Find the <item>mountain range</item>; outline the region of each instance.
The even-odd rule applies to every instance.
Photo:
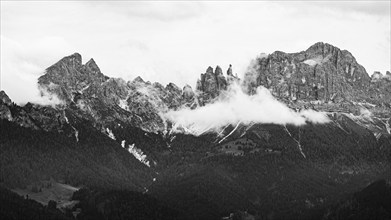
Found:
[[[157,82],[152,83],[139,77],[131,81],[105,76],[92,58],[83,65],[81,54],[76,53],[65,57],[46,69],[43,75],[38,78],[38,85],[42,96],[49,96],[53,102],[47,105],[29,103],[21,107],[12,101],[4,91],[0,91],[1,145],[0,183],[5,190],[16,190],[40,185],[47,180],[82,188],[69,199],[80,203],[68,209],[66,218],[76,218],[68,212],[78,210],[77,219],[309,219],[371,219],[374,215],[381,219],[391,218],[391,206],[384,197],[390,196],[391,126],[391,73],[382,74],[376,71],[371,78],[350,52],[320,41],[304,51],[296,53],[275,52],[269,55],[261,54],[252,61],[242,79],[233,74],[231,65],[225,73],[220,66],[209,67],[201,74],[194,89],[189,84],[181,88],[172,83],[164,86]],[[283,106],[291,115],[302,114],[305,122],[300,125],[282,122],[240,121],[212,127],[196,133],[167,114],[198,111],[200,116],[208,119],[208,109],[229,101],[233,88],[238,88],[245,97],[270,96],[270,102]],[[310,119],[313,114],[320,114],[327,119],[319,122]],[[274,108],[261,99],[264,108]],[[2,214],[6,216],[13,207],[8,207]],[[259,93],[259,88],[265,89],[266,93]],[[128,209],[120,204],[127,204]]]

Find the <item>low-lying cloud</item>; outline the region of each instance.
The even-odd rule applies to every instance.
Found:
[[[50,105],[52,106],[62,104],[58,97],[53,94],[50,94],[46,89],[38,87],[38,77],[45,73],[44,69],[54,63],[56,50],[61,51],[61,48],[69,48],[60,38],[45,38],[34,44],[24,44],[1,35],[1,71],[0,90],[4,90],[11,99],[11,100],[20,105],[23,105],[29,102],[42,105]]]
[[[269,91],[269,90],[261,86],[257,88],[255,95],[247,95],[239,85],[232,85],[226,93],[222,94],[218,100],[213,103],[192,110],[187,108],[175,111],[169,111],[164,116],[173,123],[173,130],[179,132],[183,130],[188,133],[199,135],[207,131],[213,131],[217,132],[227,125],[231,125],[235,126],[239,123],[247,125],[251,123],[258,123],[283,125],[290,124],[298,126],[304,125],[308,122],[315,123],[325,123],[329,122],[328,117],[323,113],[310,110],[305,110],[297,112],[289,108],[284,104],[275,99]]]

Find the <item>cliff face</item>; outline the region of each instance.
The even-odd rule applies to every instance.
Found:
[[[224,76],[221,66],[217,66],[213,72],[213,68],[209,66],[205,73],[200,74],[200,78],[197,82],[196,90],[198,94],[197,98],[200,104],[200,105],[204,105],[210,102],[214,99],[219,96],[220,92],[226,90],[230,84],[235,81],[239,82],[239,78],[233,76],[232,71],[231,65],[227,71],[227,76]]]
[[[172,109],[176,109],[182,106],[186,106],[192,108],[198,107],[198,101],[191,87],[187,85],[182,90],[177,85],[170,83],[165,87],[159,83],[155,83],[145,82],[141,77],[137,77],[132,81],[128,81],[118,78],[111,78],[104,75],[100,70],[98,66],[93,59],[82,65],[82,58],[80,54],[76,53],[75,54],[65,57],[50,67],[46,69],[45,74],[38,79],[38,83],[41,90],[47,92],[57,95],[59,99],[63,101],[66,106],[72,106],[79,111],[83,115],[94,120],[97,127],[105,127],[122,123],[130,124],[151,132],[163,132],[166,128],[165,122],[160,113]]]
[[[75,91],[80,91],[85,89],[92,84],[99,84],[104,82],[109,78],[102,73],[97,65],[93,59],[89,60],[86,64],[82,65],[82,58],[80,54],[76,53],[69,56],[63,58],[55,64],[46,69],[46,74],[38,78],[38,82],[40,86],[48,90],[49,92],[54,93],[62,100],[68,101],[72,100]]]
[[[275,96],[286,99],[311,101],[318,100],[324,102],[340,102],[344,100],[355,100],[357,93],[368,89],[371,80],[366,71],[355,59],[351,53],[326,43],[316,43],[306,50],[298,53],[286,53],[277,51],[265,57],[257,58],[250,67],[244,78],[244,82],[249,92],[253,92],[256,87],[260,85],[270,89]]]

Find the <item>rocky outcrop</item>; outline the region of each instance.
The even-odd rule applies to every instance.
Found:
[[[97,65],[93,59],[89,60],[84,66],[82,63],[82,58],[80,54],[76,53],[71,55],[63,58],[55,64],[46,69],[45,74],[38,79],[38,83],[41,89],[43,89],[55,94],[62,100],[68,102],[72,100],[75,93],[81,93],[87,88],[94,84],[99,85],[105,81],[109,78],[102,73]]]
[[[35,130],[40,129],[47,131],[58,130],[62,130],[62,124],[65,124],[65,119],[63,115],[63,111],[60,109],[56,109],[52,107],[48,106],[43,106],[35,104],[29,103],[21,107],[12,102],[4,91],[0,91],[0,119],[5,119],[15,123],[22,127],[25,127],[35,129]]]
[[[373,81],[381,80],[383,77],[382,73],[378,71],[376,71],[372,74],[371,79]]]
[[[371,80],[366,71],[355,59],[351,53],[326,43],[318,42],[306,50],[298,53],[286,53],[277,51],[265,57],[257,58],[244,77],[244,82],[249,92],[254,92],[254,88],[260,85],[270,89],[275,96],[286,99],[312,101],[318,100],[324,102],[340,102],[344,100],[353,100],[357,98],[357,94],[368,89]]]
[[[202,92],[206,94],[211,98],[214,98],[218,96],[220,91],[227,88],[227,82],[225,78],[222,73],[222,69],[218,66],[217,65],[215,71],[213,71],[213,68],[209,66],[204,74],[201,74],[200,78],[197,82],[197,90]]]
[[[8,105],[12,104],[12,101],[11,100],[5,92],[6,91],[0,91],[0,103],[3,103]]]
[[[193,109],[199,106],[198,99],[195,93],[190,85],[185,85],[182,90],[182,101],[181,105]]]
[[[207,69],[205,74],[202,74],[195,93],[189,84],[182,89],[171,82],[165,87],[159,83],[152,83],[144,81],[140,76],[131,81],[126,82],[122,79],[108,77],[103,74],[98,66],[93,59],[84,64],[82,62],[82,58],[80,54],[76,53],[75,54],[65,57],[47,69],[45,74],[39,78],[38,82],[41,89],[56,95],[65,103],[65,107],[70,106],[76,109],[82,117],[86,117],[92,119],[96,127],[102,130],[106,127],[123,123],[139,127],[147,131],[154,132],[163,132],[166,128],[165,120],[161,115],[168,111],[183,108],[189,108],[193,109],[201,105],[204,105],[218,96],[220,92],[227,89],[228,84],[236,79],[232,74],[232,66],[226,71],[230,73],[226,78],[221,67],[217,65],[214,71],[211,66]]]
[[[220,66],[216,66],[215,70],[213,72],[213,68],[209,66],[206,71],[205,73],[201,74],[200,78],[197,82],[197,85],[196,90],[198,91],[200,104],[203,105],[217,97],[220,93],[221,91],[226,90],[228,86],[231,81],[228,79],[232,79],[233,75],[228,75],[227,78],[223,75],[223,72]],[[231,71],[232,73],[232,69],[230,66],[230,68],[227,72]]]
[[[12,116],[11,112],[9,107],[12,103],[10,99],[7,94],[3,91],[0,91],[0,118],[2,119],[6,119],[10,121],[13,119]]]
[[[391,81],[391,73],[390,71],[386,71],[386,73],[384,76],[380,71],[376,71],[372,74],[371,78],[372,82],[375,82],[383,80],[390,81]]]
[[[82,112],[83,116],[93,118],[97,127],[106,127],[113,124],[117,124],[115,121],[124,123],[143,128],[144,130],[154,132],[163,131],[165,128],[164,120],[160,115],[170,109],[177,109],[183,105],[194,108],[197,104],[195,93],[189,87],[185,87],[184,91],[174,84],[170,82],[165,88],[159,83],[146,82],[139,76],[131,81],[126,82],[125,80],[118,78],[111,78],[104,75],[93,59],[89,60],[86,64],[82,65],[82,59],[80,54],[76,53],[75,54],[65,57],[47,69],[44,75],[39,78],[38,82],[41,89],[57,96],[64,101],[66,106],[73,106]]]
[[[372,103],[377,106],[386,108],[390,113],[391,111],[391,74],[388,70],[384,76],[381,72],[376,71],[373,75],[372,74],[370,86],[365,95],[368,102]]]

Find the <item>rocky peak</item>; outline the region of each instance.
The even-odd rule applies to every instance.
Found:
[[[101,73],[100,69],[92,57],[85,65],[85,66],[87,69],[89,71],[93,73]]]
[[[139,76],[138,76],[131,82],[136,83],[145,83],[145,81]]]
[[[181,105],[184,106],[188,107],[192,109],[193,109],[199,106],[198,99],[198,98],[190,85],[185,85],[183,88]]]
[[[93,84],[101,84],[109,78],[102,74],[99,68],[93,59],[89,60],[84,66],[82,63],[82,59],[81,54],[75,53],[71,55],[63,58],[55,64],[46,69],[45,74],[38,79],[38,83],[40,88],[58,96],[58,98],[67,102],[73,100],[73,93],[80,93]]]
[[[321,42],[317,42],[306,50],[306,54],[313,56],[321,56],[325,57],[330,54],[333,54],[340,53],[340,49],[330,44]]]
[[[386,80],[391,81],[391,72],[390,71],[386,71],[386,75],[384,77]]]
[[[232,65],[230,64],[228,69],[227,72],[227,76],[233,76],[232,67]]]
[[[213,68],[209,66],[206,71],[205,73],[201,74],[200,78],[197,82],[197,85],[196,90],[202,92],[203,94],[203,98],[200,98],[205,101],[210,100],[218,96],[221,90],[226,90],[228,85],[227,79],[226,78],[223,74],[223,72],[220,66],[216,66],[215,71],[213,71]]]
[[[383,74],[381,72],[377,71],[375,71],[372,75],[371,77],[372,81],[382,79],[383,78]]]
[[[174,93],[172,92],[176,93],[180,93],[181,91],[181,90],[177,85],[173,83],[169,83],[166,87],[165,89],[169,92]]]
[[[48,69],[60,66],[64,66],[74,68],[80,68],[82,64],[82,58],[80,54],[78,53],[74,53],[73,55],[67,56],[63,58],[55,64],[48,68]]]
[[[220,66],[217,65],[215,69],[215,72],[214,72],[216,76],[221,75],[223,75],[223,72]]]
[[[11,100],[5,92],[6,91],[1,90],[3,91],[0,91],[0,102],[5,104],[7,105],[11,105],[12,103],[12,101]]]
[[[206,71],[206,73],[213,74],[213,68],[210,66],[209,66]]]
[[[350,100],[358,97],[358,93],[362,92],[369,87],[370,78],[364,68],[356,62],[355,58],[346,50],[342,51],[338,48],[330,44],[318,42],[304,51],[296,53],[286,53],[277,51],[265,57],[260,57],[249,67],[249,71],[245,75],[244,81],[249,92],[253,91],[257,86],[261,85],[270,89],[275,96],[286,99],[295,100],[318,100],[322,102],[338,102],[344,100]]]
[[[389,108],[391,107],[391,74],[388,70],[384,76],[380,71],[375,71],[373,75],[372,73],[371,79],[371,83],[367,92],[366,90],[365,97],[368,102],[372,103],[378,106],[385,106]]]
[[[10,108],[10,106],[12,103],[12,102],[8,96],[4,91],[0,91],[0,119],[6,119],[10,121],[13,119]]]
[[[388,70],[384,76],[380,71],[376,71],[372,74],[371,79],[371,81],[374,82],[383,81],[381,80],[391,81],[391,74]]]
[[[154,82],[152,85],[154,88],[160,91],[164,91],[165,89],[163,85],[162,84],[158,82]]]
[[[189,85],[185,85],[183,88],[183,96],[185,100],[189,100],[193,98],[195,95],[195,94],[191,86]]]
[[[350,81],[356,86],[358,86],[362,88],[368,86],[370,81],[370,78],[364,67],[357,63],[356,59],[354,57],[349,51],[345,50],[341,50],[337,47],[333,46],[333,45],[321,42],[318,42],[309,48],[305,51],[305,55],[307,59],[315,59],[315,61],[320,60],[321,62],[316,64],[320,64],[327,63],[334,64],[336,71],[341,70],[340,73],[345,75],[345,78]]]

